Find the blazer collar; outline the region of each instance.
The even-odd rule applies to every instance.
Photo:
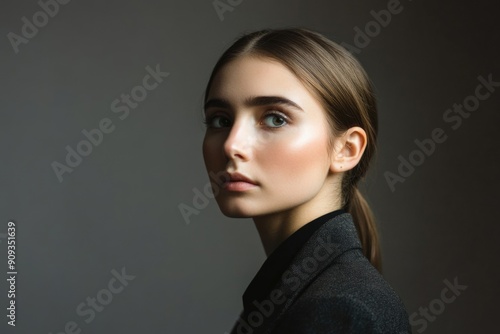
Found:
[[[290,265],[295,257],[305,244],[318,229],[325,223],[332,218],[343,213],[348,212],[344,209],[339,209],[327,213],[316,218],[301,227],[285,239],[266,259],[257,273],[252,280],[243,294],[242,299],[244,308],[248,310],[254,309],[253,301],[266,299],[269,293],[280,279],[282,275]]]
[[[254,313],[246,314],[244,309],[233,329],[232,333],[236,333],[237,326],[250,327],[254,330],[252,334],[269,333],[281,316],[290,306],[301,292],[312,281],[331,263],[344,252],[354,248],[362,248],[351,214],[343,213],[328,220],[314,233],[297,254],[290,265],[283,274],[281,279],[275,286],[266,300],[253,302],[260,311],[260,315],[248,316]]]

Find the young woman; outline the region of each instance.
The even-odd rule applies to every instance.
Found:
[[[376,103],[370,82],[361,66],[346,50],[317,32],[297,28],[258,31],[244,35],[225,51],[214,67],[205,92],[205,123],[207,127],[203,143],[203,154],[206,167],[213,182],[212,187],[219,208],[227,217],[252,218],[260,236],[267,258],[243,295],[243,309],[231,333],[410,333],[408,317],[401,300],[380,274],[380,255],[373,215],[356,185],[365,174],[376,148],[377,126]]]

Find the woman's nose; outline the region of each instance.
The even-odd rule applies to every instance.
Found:
[[[252,149],[256,138],[255,132],[252,128],[249,121],[240,120],[234,123],[231,127],[227,138],[224,143],[224,152],[226,156],[230,159],[237,158],[241,160],[247,160],[251,158]]]

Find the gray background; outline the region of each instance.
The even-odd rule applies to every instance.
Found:
[[[15,54],[7,35],[10,31],[21,35],[22,17],[31,18],[41,8],[36,1],[3,0],[0,15],[1,28],[0,203],[0,271],[1,333],[61,333],[66,323],[74,320],[84,333],[223,333],[230,330],[242,308],[241,295],[266,258],[252,220],[223,217],[213,199],[186,223],[177,207],[182,203],[192,206],[196,188],[202,191],[208,180],[200,150],[204,131],[201,115],[202,95],[211,70],[219,55],[241,33],[267,27],[303,26],[323,33],[336,42],[353,44],[356,26],[363,29],[373,18],[369,11],[386,9],[388,1],[243,1],[220,20],[211,1],[70,1]],[[442,118],[446,110],[475,92],[479,75],[500,81],[498,7],[494,2],[401,0],[402,10],[356,55],[375,84],[379,101],[380,119],[379,154],[363,187],[377,217],[381,234],[385,277],[402,298],[410,315],[439,297],[447,279],[468,287],[433,320],[427,323],[426,333],[477,333],[497,329],[499,231],[497,203],[499,142],[498,136],[500,89],[496,91],[454,131]],[[101,118],[110,118],[116,128],[60,183],[50,165],[54,161],[64,163],[67,144],[74,148],[84,137],[80,131],[96,128]],[[399,154],[407,158],[416,147],[414,140],[427,138],[439,126],[448,136],[413,174],[391,191],[384,178],[385,171],[397,172]],[[88,324],[75,312],[78,305],[107,287],[113,269],[123,269],[135,278]],[[141,83],[149,65],[171,74],[122,120],[110,109],[111,102]],[[17,222],[17,327],[7,326],[6,241],[7,221]],[[414,334],[424,327],[414,326]]]

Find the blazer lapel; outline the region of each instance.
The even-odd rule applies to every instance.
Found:
[[[361,246],[352,217],[348,212],[332,218],[324,223],[311,237],[294,258],[291,264],[284,272],[281,279],[275,286],[266,300],[253,302],[258,304],[259,314],[255,311],[248,314],[243,310],[231,333],[245,333],[259,334],[270,333],[281,317],[305,288],[312,281],[341,254],[350,249],[361,248]]]

